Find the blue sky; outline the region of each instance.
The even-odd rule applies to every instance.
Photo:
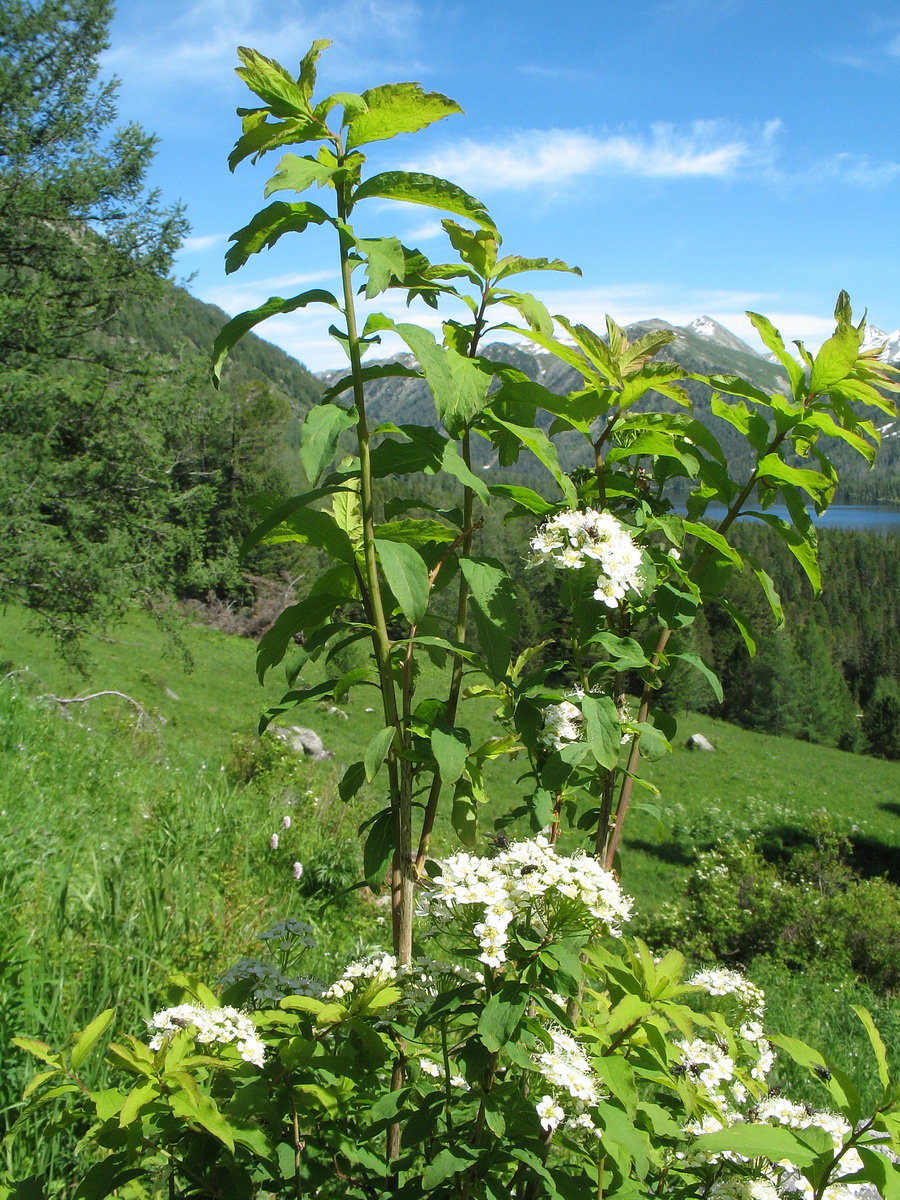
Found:
[[[559,274],[521,277],[552,309],[599,328],[607,311],[622,323],[655,316],[680,324],[706,313],[753,342],[745,308],[770,315],[786,336],[816,344],[829,334],[835,297],[841,288],[886,332],[900,327],[900,6],[892,0],[569,0],[561,2],[442,0],[120,0],[103,71],[120,76],[120,119],[137,120],[161,139],[149,179],[168,199],[184,201],[193,228],[175,268],[194,293],[234,314],[275,294],[289,296],[312,286],[336,288],[333,247],[324,231],[285,240],[230,277],[221,266],[229,235],[264,205],[263,189],[279,158],[277,152],[229,174],[225,160],[240,130],[234,109],[253,100],[233,71],[237,44],[252,46],[294,70],[314,37],[334,40],[320,65],[321,94],[410,79],[455,98],[466,111],[422,133],[372,147],[369,168],[413,167],[451,178],[488,204],[510,253],[559,257],[582,268],[583,279]],[[437,213],[414,205],[397,210],[371,203],[362,233],[395,235],[439,262],[450,257]],[[314,313],[278,318],[258,330],[314,369],[340,365],[341,353],[325,332],[332,318]],[[379,306],[399,316],[395,300],[380,297]]]

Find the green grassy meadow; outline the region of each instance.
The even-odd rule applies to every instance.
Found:
[[[178,635],[194,664],[190,673],[172,637],[145,615],[137,614],[107,637],[89,642],[90,672],[82,677],[60,657],[53,643],[30,631],[22,614],[10,609],[0,616],[0,962],[0,1045],[25,1032],[58,1044],[105,1006],[119,1008],[122,1028],[135,1028],[163,1001],[167,975],[178,969],[213,979],[239,958],[260,953],[257,935],[278,919],[299,915],[317,926],[320,945],[304,966],[310,974],[329,975],[366,948],[390,943],[384,900],[356,891],[335,899],[334,893],[358,876],[357,826],[378,806],[377,780],[345,807],[337,798],[337,781],[382,725],[374,691],[358,688],[339,714],[320,704],[286,714],[281,723],[312,726],[335,756],[327,762],[256,758],[254,733],[260,712],[282,695],[284,677],[274,670],[264,690],[255,679],[253,643],[199,625],[181,624]],[[639,791],[657,810],[631,813],[622,850],[622,882],[645,913],[674,897],[696,846],[760,832],[789,844],[804,840],[808,814],[823,807],[852,839],[860,871],[900,877],[900,765],[755,733],[687,713],[672,753],[646,767],[662,798]],[[824,964],[807,979],[789,978],[774,965],[762,981],[771,991],[773,1017],[787,1031],[820,1043],[824,1036],[855,1053],[847,1000],[871,1006],[891,1043],[900,1045],[900,1007],[895,999],[873,996],[863,984],[831,979]],[[9,1125],[31,1064],[4,1048],[0,1078],[0,1125]],[[487,782],[491,797],[483,828],[518,802],[519,763],[497,765]],[[40,696],[69,697],[111,689],[133,697],[155,724],[137,723],[133,706],[113,696],[61,708]],[[682,743],[692,732],[704,732],[717,747],[715,753],[689,752]],[[496,731],[489,704],[480,703],[477,732],[486,738]],[[296,861],[323,883],[318,892],[294,880],[292,867]],[[446,822],[435,831],[438,853],[455,845]],[[32,1147],[39,1166],[62,1149]],[[439,681],[424,672],[422,694]]]

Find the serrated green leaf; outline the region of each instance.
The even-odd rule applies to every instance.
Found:
[[[286,300],[281,297],[271,297],[262,305],[255,309],[240,314],[227,323],[216,337],[213,348],[212,363],[212,374],[214,383],[218,386],[223,365],[230,351],[245,333],[258,324],[274,315],[286,314],[314,303],[324,303],[339,309],[340,305],[331,293],[320,289],[313,289]]]
[[[443,179],[419,172],[389,171],[374,176],[363,182],[353,195],[353,203],[369,198],[381,198],[419,204],[452,213],[472,221],[482,227],[496,232],[494,224],[487,210],[482,203],[457,186]]]
[[[308,97],[285,69],[277,62],[250,48],[241,46],[236,51],[243,65],[235,70],[253,92],[261,98],[275,117],[299,117],[309,114]]]
[[[768,349],[772,352],[787,371],[795,397],[799,397],[805,390],[805,373],[802,367],[787,351],[780,334],[766,317],[748,310],[746,314]]]
[[[549,471],[560,487],[566,499],[572,507],[577,507],[578,498],[571,480],[561,469],[556,448],[544,432],[536,427],[525,427],[502,419],[492,412],[491,420],[501,427],[514,435]]]
[[[256,214],[248,225],[233,233],[229,240],[234,242],[225,255],[226,274],[232,273],[245,264],[251,255],[273,246],[286,233],[302,233],[311,223],[320,225],[332,221],[327,213],[317,205],[307,202],[290,203],[282,201],[275,201]]]
[[[279,190],[290,190],[301,193],[314,184],[321,186],[332,178],[335,168],[321,162],[315,158],[290,153],[283,156],[279,162],[274,173],[267,183],[264,192],[265,199]],[[317,224],[324,223],[318,219]]]
[[[365,292],[367,299],[371,299],[385,291],[390,285],[394,278],[403,280],[406,269],[406,264],[403,246],[397,238],[392,237],[373,239],[357,239],[356,250],[365,257],[365,270],[367,282]]]
[[[463,111],[456,102],[436,92],[425,93],[417,83],[396,83],[368,89],[361,94],[367,109],[350,120],[346,144],[348,150],[377,141],[393,138],[399,134],[416,132],[446,117]]]

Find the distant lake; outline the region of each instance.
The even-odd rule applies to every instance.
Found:
[[[809,513],[817,527],[845,530],[862,530],[887,534],[900,532],[900,505],[833,505],[820,517],[810,508]],[[707,518],[720,519],[725,515],[726,509],[721,505],[711,503],[706,511]],[[786,507],[779,505],[774,505],[766,511],[786,520],[790,519]],[[685,510],[683,505],[678,505],[676,509],[683,514]]]

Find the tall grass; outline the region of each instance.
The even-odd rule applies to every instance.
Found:
[[[11,1036],[26,1033],[60,1045],[105,1007],[118,1008],[121,1026],[138,1032],[162,999],[167,976],[177,968],[213,979],[237,960],[259,952],[258,935],[278,919],[295,914],[318,925],[322,894],[305,894],[293,877],[292,862],[313,858],[339,817],[327,791],[316,795],[303,762],[277,778],[264,775],[246,788],[230,784],[226,771],[167,765],[141,753],[122,733],[90,731],[61,716],[57,707],[24,695],[13,679],[0,684],[0,1095],[0,1125],[8,1129],[32,1064],[8,1045]],[[373,935],[372,906],[353,896],[327,918],[327,933],[305,967],[312,973],[329,975]],[[44,1170],[59,1151],[35,1129],[32,1138],[17,1139],[18,1152]],[[280,836],[277,851],[269,843],[274,831]]]

